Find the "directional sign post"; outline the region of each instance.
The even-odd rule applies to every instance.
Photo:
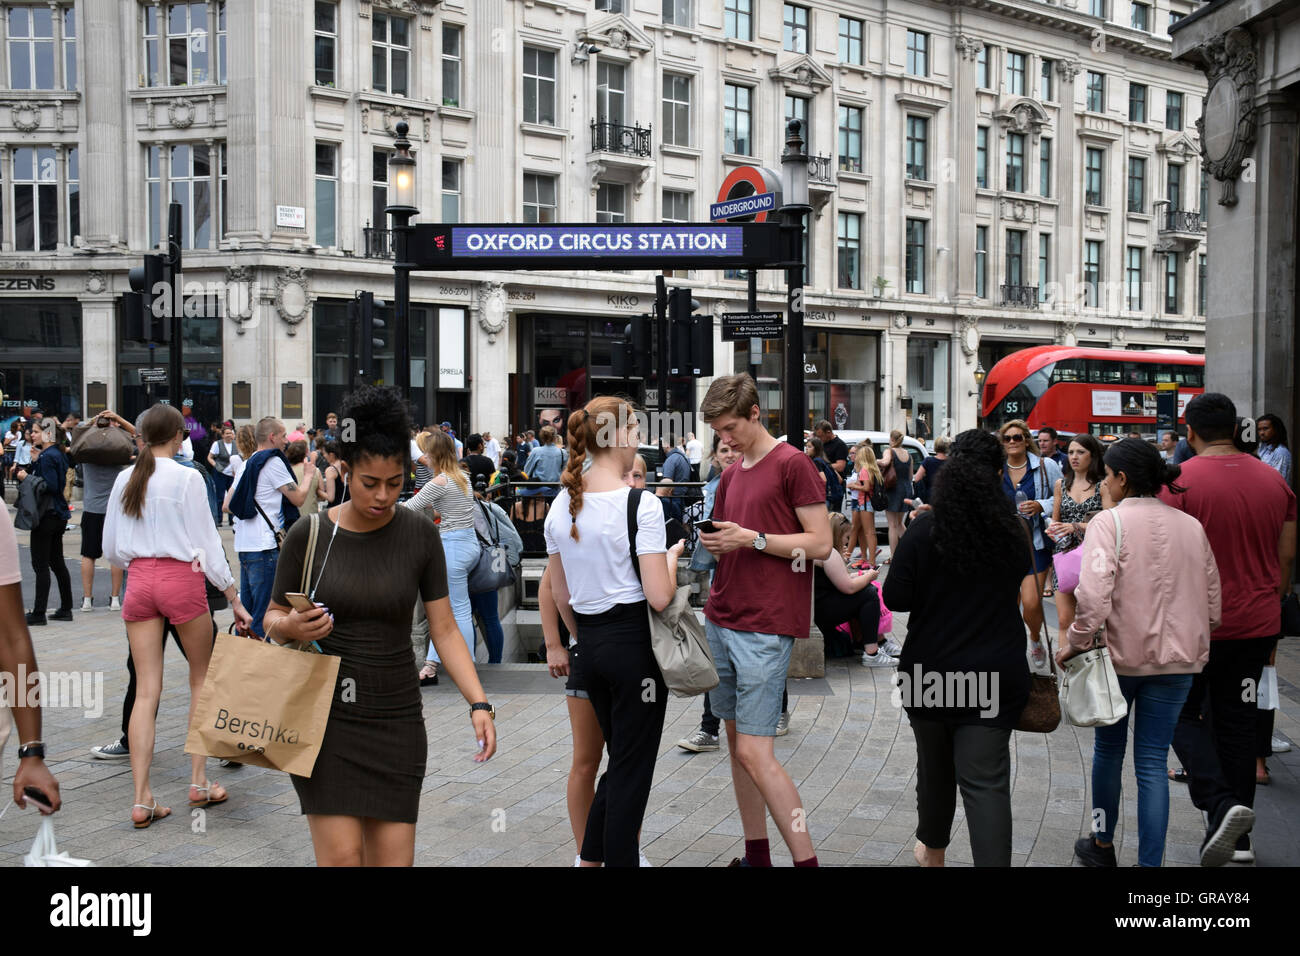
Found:
[[[722,326],[722,340],[727,341],[741,341],[747,339],[780,339],[783,335],[783,315],[778,312],[747,312],[743,313],[725,313],[721,314]]]

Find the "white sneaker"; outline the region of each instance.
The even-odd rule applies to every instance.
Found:
[[[80,610],[84,612],[89,612],[94,610],[93,602],[91,597],[83,597],[83,603]]]
[[[116,596],[112,596],[110,603],[110,610],[117,611],[121,611],[121,604],[119,598]]]
[[[1271,739],[1271,749],[1273,753],[1282,753],[1289,752],[1292,748],[1290,742],[1280,736],[1274,735]]]
[[[898,664],[898,659],[890,654],[881,647],[875,655],[864,652],[861,662],[863,666],[875,668],[894,667]]]
[[[880,644],[880,649],[892,656],[897,657],[901,656],[902,646],[891,638]]]
[[[573,865],[576,868],[581,866],[581,859],[580,854],[575,855],[575,861]]]

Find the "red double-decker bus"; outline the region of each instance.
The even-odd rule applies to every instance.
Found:
[[[1156,427],[1156,397],[1158,383],[1178,384],[1178,420],[1181,425],[1186,404],[1194,395],[1204,392],[1204,356],[1173,350],[1126,350],[1041,345],[1013,353],[997,363],[988,373],[982,391],[981,415],[984,426],[996,429],[1009,420],[1022,419],[1033,429],[1049,426],[1068,433],[1121,434],[1132,430],[1152,434]]]

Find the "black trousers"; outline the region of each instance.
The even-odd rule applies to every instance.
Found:
[[[127,689],[124,697],[122,723],[121,722],[122,734],[121,743],[129,748],[128,732],[130,719],[134,706],[137,688],[137,677],[132,656],[128,647],[127,671],[129,676]],[[164,619],[163,645],[165,650],[167,638],[170,634],[183,657],[188,659],[177,630],[170,620]],[[213,641],[214,647],[217,634],[217,627],[214,620],[213,627]],[[157,714],[157,706],[155,712],[155,719]]]
[[[1275,719],[1276,711],[1259,709],[1257,713],[1256,728],[1256,757],[1268,760],[1272,755],[1272,739],[1275,726]],[[1273,640],[1269,649],[1270,657],[1277,644],[1277,640]]]
[[[604,736],[609,759],[607,769],[598,782],[581,847],[582,860],[612,866],[635,867],[639,865],[637,835],[646,809],[665,716],[668,690],[651,649],[646,603],[617,605],[601,615],[575,614],[582,639],[582,653],[589,697]]]
[[[63,555],[63,539],[68,520],[46,514],[30,532],[31,563],[35,574],[35,592],[33,613],[43,614],[47,611],[52,571],[59,588],[60,600],[59,610],[70,610],[72,605],[71,579]]]
[[[1012,844],[1012,819],[1010,793],[1009,729],[971,724],[958,724],[910,718],[917,745],[917,767],[918,839],[928,848],[943,849],[949,845],[958,787],[962,794],[974,865],[978,867],[1010,866]]]
[[[1236,804],[1253,808],[1256,784],[1255,774],[1259,717],[1256,695],[1261,675],[1277,636],[1232,640],[1211,640],[1209,660],[1202,672],[1196,675],[1174,733],[1173,748],[1189,776],[1189,794],[1195,806],[1209,815],[1211,831],[1217,827],[1227,809]],[[1245,687],[1256,688],[1256,693],[1245,694]]]
[[[823,635],[828,635],[844,622],[856,622],[860,630],[860,636],[865,645],[877,643],[880,618],[880,600],[875,585],[869,585],[853,595],[838,592],[817,596],[814,607],[814,620]]]

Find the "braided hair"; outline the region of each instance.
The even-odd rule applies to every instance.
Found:
[[[569,457],[560,481],[570,494],[569,509],[571,520],[570,536],[576,541],[580,539],[576,520],[582,508],[584,465],[589,454],[594,458],[597,449],[614,447],[615,442],[621,440],[623,430],[631,423],[636,421],[634,407],[626,400],[613,396],[597,396],[581,409],[572,413],[567,422]]]

